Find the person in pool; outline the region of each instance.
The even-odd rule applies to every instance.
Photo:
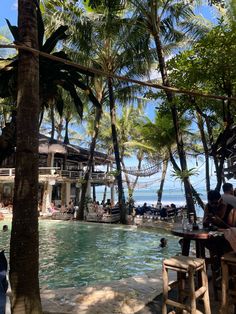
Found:
[[[158,245],[162,248],[168,247],[167,246],[167,239],[165,238],[161,238],[160,241],[160,245]]]
[[[4,232],[8,231],[8,226],[7,225],[3,225],[2,231]]]

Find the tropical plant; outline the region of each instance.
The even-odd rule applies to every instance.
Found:
[[[161,76],[163,85],[169,87],[170,85],[169,78],[166,65],[164,48],[167,47],[170,49],[179,45],[185,40],[186,44],[186,34],[191,32],[195,37],[203,33],[206,29],[206,27],[201,27],[194,14],[190,3],[184,1],[152,0],[148,1],[130,0],[136,10],[135,12],[136,22],[141,34],[149,34],[151,40],[153,40],[156,50],[157,57],[159,65],[159,69]],[[170,108],[172,114],[173,124],[175,128],[175,135],[181,168],[183,172],[187,172],[187,163],[182,134],[179,124],[179,120],[180,118],[174,94],[169,91],[166,91],[166,95]],[[188,210],[195,212],[194,204],[192,194],[189,178],[185,176],[184,181],[185,194]]]
[[[131,87],[127,84],[120,84],[112,79],[112,75],[117,74],[126,73],[131,76],[147,73],[148,63],[151,59],[151,54],[146,54],[147,58],[144,58],[142,53],[143,43],[140,39],[137,33],[133,32],[131,23],[127,25],[128,18],[119,16],[123,8],[122,1],[115,1],[106,6],[103,1],[94,6],[95,11],[90,8],[90,12],[77,20],[73,20],[76,30],[71,29],[72,33],[71,41],[73,42],[73,49],[84,50],[84,59],[80,52],[79,56],[79,60],[85,64],[102,70],[111,74],[111,78],[105,79],[95,77],[94,86],[104,103],[110,106],[111,124],[117,170],[117,180],[118,184],[119,198],[122,220],[125,221],[124,195],[123,191],[120,161],[119,145],[117,140],[116,121],[116,107],[118,104],[118,100],[121,93],[117,94],[117,90],[121,91],[123,89],[122,95],[127,97],[132,98],[135,92],[134,86]],[[70,55],[74,57],[79,54],[76,51]],[[126,48],[130,42],[131,49]],[[60,6],[64,8],[65,2]],[[127,31],[131,28],[130,32]]]
[[[81,74],[93,76],[93,73],[87,71],[79,70],[62,62],[40,56],[39,58],[40,66],[40,99],[41,115],[43,115],[44,109],[49,106],[52,110],[56,109],[61,116],[63,113],[64,101],[62,97],[61,88],[67,91],[72,99],[77,112],[82,118],[83,111],[83,104],[81,100],[81,95],[79,95],[78,90],[79,89],[83,91],[82,97],[86,96],[95,106],[100,107],[99,103],[86,83],[84,83],[85,80]],[[67,38],[66,32],[68,27],[64,26],[60,26],[44,43],[44,27],[40,12],[37,13],[38,25],[39,49],[44,52],[68,61],[68,56],[62,50],[58,52],[53,52],[56,48],[59,41]],[[0,71],[0,97],[4,98],[11,96],[16,99],[16,76],[18,65],[18,58],[16,57],[9,60],[1,60],[1,63],[7,63],[5,66],[1,66]],[[15,40],[18,41],[18,28],[11,25],[9,21],[8,22],[9,27]],[[12,139],[5,150],[11,153],[14,146],[14,139]],[[53,131],[51,136],[53,140]]]
[[[223,18],[219,24],[210,32],[194,45],[192,49],[181,53],[169,61],[168,69],[172,69],[170,76],[171,82],[176,86],[180,86],[187,89],[194,88],[201,89],[208,93],[214,93],[220,95],[230,96],[235,95],[235,86],[236,78],[235,67],[236,63],[234,49],[235,51],[235,34],[230,23],[225,23]],[[229,102],[207,100],[191,97],[182,97],[183,105],[191,109],[197,117],[197,121],[201,136],[206,162],[206,178],[207,190],[210,190],[209,161],[209,156],[213,156],[217,178],[217,184],[215,188],[219,190],[222,182],[222,170],[227,150],[222,150],[219,149],[229,136],[235,112],[235,106]],[[218,159],[219,151],[222,151]]]

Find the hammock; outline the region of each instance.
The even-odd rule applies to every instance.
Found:
[[[160,168],[160,162],[159,164],[155,164],[150,166],[151,165],[147,165],[143,167],[141,168],[143,169],[139,169],[130,167],[125,169],[123,167],[122,171],[130,175],[141,177],[148,177],[153,175],[159,172]]]

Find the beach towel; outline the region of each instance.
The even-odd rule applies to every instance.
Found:
[[[225,238],[230,244],[234,252],[236,252],[236,227],[232,227],[228,229],[226,229],[223,231]]]

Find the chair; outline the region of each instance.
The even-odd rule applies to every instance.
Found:
[[[208,281],[206,272],[206,268],[204,259],[190,257],[181,255],[172,257],[163,261],[163,297],[162,314],[167,314],[167,305],[186,311],[192,314],[197,314],[203,313],[196,309],[196,302],[199,297],[202,297],[204,304],[205,314],[211,314],[208,289]],[[172,289],[169,283],[168,270],[176,271],[178,280],[178,302],[168,298],[168,291]],[[195,290],[194,276],[196,272],[200,272],[201,278],[202,286]],[[185,290],[185,278],[187,274],[189,285],[188,290]],[[184,304],[183,301],[185,295],[189,298],[190,304]]]
[[[224,254],[221,259],[222,273],[222,299],[220,312],[221,314],[225,314],[229,313],[229,306],[230,304],[234,304],[234,313],[236,310],[236,258],[236,253],[234,252],[230,252],[225,254]],[[230,271],[228,270],[232,268],[234,269],[234,274]]]

